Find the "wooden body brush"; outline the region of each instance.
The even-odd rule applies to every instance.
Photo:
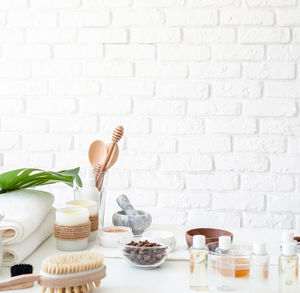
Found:
[[[106,275],[106,268],[103,264],[103,257],[101,254],[90,252],[82,252],[78,253],[74,253],[51,256],[44,260],[42,266],[42,270],[40,274],[29,274],[13,277],[0,282],[0,291],[7,290],[20,289],[32,287],[35,280],[43,287],[42,292],[46,292],[48,288],[50,293],[58,292],[59,293],[82,293],[95,290],[94,289],[100,286],[101,279],[103,279]]]

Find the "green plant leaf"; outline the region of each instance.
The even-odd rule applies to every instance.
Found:
[[[80,187],[82,187],[82,182],[80,176],[78,175],[80,168],[77,168],[68,170],[64,170],[56,172],[50,171],[45,171],[40,169],[30,168],[26,168],[14,170],[0,174],[0,193],[4,193],[10,191],[19,189],[32,187],[63,182],[69,186],[73,187],[74,182]]]

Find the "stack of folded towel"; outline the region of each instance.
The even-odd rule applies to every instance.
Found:
[[[4,220],[0,222],[0,228],[2,232],[3,256],[3,261],[2,265],[9,266],[19,263],[28,256],[43,242],[53,233],[53,229],[55,217],[55,210],[52,206],[54,201],[54,197],[51,193],[30,189],[23,189],[0,194],[0,209],[4,211]]]

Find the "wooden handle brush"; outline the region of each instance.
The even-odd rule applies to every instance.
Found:
[[[40,274],[29,274],[21,275],[4,280],[0,282],[0,291],[7,290],[21,289],[31,287],[33,286],[34,281],[37,281],[43,288],[42,292],[46,292],[48,288],[50,293],[58,292],[59,293],[83,293],[94,290],[95,288],[100,286],[100,282],[106,276],[106,268],[103,264],[103,255],[91,252],[81,252],[77,253],[73,253],[50,256],[43,261],[42,270]]]
[[[115,128],[112,135],[112,144],[111,144],[109,149],[105,160],[101,167],[100,172],[104,172],[106,169],[107,165],[110,160],[114,149],[116,145],[122,137],[124,133],[124,129],[123,126],[119,126]]]

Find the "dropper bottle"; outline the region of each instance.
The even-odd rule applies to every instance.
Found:
[[[208,290],[207,269],[208,249],[206,245],[206,240],[205,236],[201,235],[194,235],[193,238],[193,244],[190,250],[190,289],[201,291],[202,290]]]
[[[269,262],[269,256],[267,252],[266,245],[266,243],[262,242],[254,242],[253,245],[253,252],[251,258],[251,264],[250,275],[251,283],[250,288],[251,288],[250,292],[252,293],[263,292],[268,292],[268,284]]]
[[[282,293],[289,293],[298,292],[298,257],[296,254],[296,245],[293,243],[284,243],[282,246],[282,251],[280,256],[279,257],[279,292]]]

